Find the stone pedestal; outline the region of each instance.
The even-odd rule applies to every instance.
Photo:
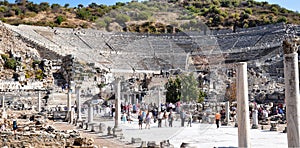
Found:
[[[89,126],[89,123],[87,122],[83,123],[85,124],[85,130],[88,130]]]
[[[270,124],[271,124],[270,131],[277,131],[278,130],[277,126],[277,122],[275,121],[271,121]]]
[[[141,148],[148,148],[146,141],[142,141],[140,147]]]
[[[252,125],[252,129],[258,129],[258,111],[255,109],[252,113],[252,117],[253,121]]]
[[[160,148],[173,148],[175,147],[171,144],[170,144],[169,140],[165,140],[161,142],[160,143]]]
[[[105,129],[105,124],[104,123],[100,123],[99,126],[99,133],[103,133]]]
[[[107,134],[108,136],[112,135],[111,131],[112,129],[109,125],[107,128]]]
[[[122,129],[120,128],[113,128],[113,136],[116,137],[123,137]]]
[[[249,111],[248,92],[248,88],[247,69],[247,63],[243,62],[237,64],[237,108],[238,128],[238,147],[242,147],[245,148],[250,147],[250,141],[249,132],[250,126]]]
[[[91,123],[89,124],[91,131],[91,132],[95,132],[95,127],[96,123]]]
[[[131,141],[132,144],[138,143],[141,143],[142,141],[142,139],[140,138],[133,138],[132,136]]]
[[[283,133],[287,133],[287,127],[285,127],[285,130],[284,128]]]

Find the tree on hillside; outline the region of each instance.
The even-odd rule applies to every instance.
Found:
[[[56,13],[59,12],[59,11],[61,7],[59,4],[52,4],[51,6],[52,12]]]
[[[50,9],[50,6],[48,2],[42,2],[41,4],[40,2],[39,9],[42,11],[46,11]]]
[[[124,24],[129,21],[130,21],[130,16],[126,15],[127,14],[123,14],[119,13],[121,14],[117,14],[116,18],[116,22],[118,23],[123,27],[127,26]]]
[[[78,8],[80,9],[84,7],[84,5],[82,4],[78,4]]]
[[[15,0],[15,3],[19,5],[26,5],[27,1],[28,0]]]
[[[58,23],[56,24],[61,25],[62,22],[66,20],[67,19],[60,15],[56,17],[55,23]]]
[[[71,4],[67,3],[64,5],[64,8],[68,8],[70,5]]]

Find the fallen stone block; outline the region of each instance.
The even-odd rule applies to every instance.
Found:
[[[161,142],[160,143],[160,147],[163,148],[174,148],[174,145],[170,144],[169,140],[165,140]]]
[[[155,141],[148,141],[147,146],[149,148],[159,148],[159,144],[158,146]]]
[[[147,148],[147,144],[146,141],[142,141],[140,147],[138,148]]]
[[[131,141],[131,143],[134,143],[132,144],[137,143],[141,143],[142,142],[141,138],[133,138],[132,136]]]

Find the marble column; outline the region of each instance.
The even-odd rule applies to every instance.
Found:
[[[297,43],[294,41],[289,41],[285,40],[283,43],[284,57],[284,66],[285,88],[285,93],[286,107],[287,129],[288,147],[300,147],[300,131],[299,133],[300,125],[300,112],[299,91],[299,76],[298,69],[299,71],[298,62],[298,55],[297,53],[299,42]]]
[[[54,95],[55,91],[53,89],[52,91],[52,101],[54,101]]]
[[[2,119],[7,119],[7,114],[5,108],[5,95],[3,95],[2,100]]]
[[[228,125],[230,121],[230,109],[229,102],[228,100],[225,104],[225,108],[226,114],[225,113],[226,117],[226,121]]]
[[[88,109],[88,123],[92,123],[93,121],[93,115],[94,117],[93,113],[93,109],[94,111],[93,106],[90,102]]]
[[[77,105],[76,103],[77,109],[77,121],[82,121],[81,110],[81,103],[80,92],[80,88],[82,87],[78,86],[76,88],[76,101]]]
[[[248,88],[247,69],[247,64],[246,62],[242,62],[237,64],[237,108],[238,128],[238,147],[242,147],[244,148],[251,147],[250,144],[250,139],[249,134],[250,126],[249,111],[248,92]]]
[[[67,104],[68,112],[72,111],[71,110],[71,105],[72,107],[71,103],[72,95],[71,97],[72,93],[71,95],[71,90],[69,90],[67,96]]]
[[[69,121],[67,122],[72,123],[72,117],[71,119],[72,115],[71,116],[72,112],[71,109],[72,111],[71,105],[72,107],[71,102],[71,94],[72,96],[71,91],[69,88],[67,95],[67,112],[66,121]]]
[[[159,87],[158,89],[158,112],[162,111],[161,110],[161,91]]]
[[[41,110],[41,93],[42,92],[38,91],[38,103],[37,112],[40,112]]]
[[[113,129],[113,135],[114,137],[118,137],[121,136],[122,132],[122,130],[123,129],[119,128],[119,124],[121,119],[120,118],[121,104],[120,106],[121,92],[121,85],[120,81],[121,82],[120,78],[116,78],[115,83],[116,90],[115,95],[115,125]]]
[[[117,79],[115,83],[117,83],[114,85],[116,85],[115,100],[115,124],[114,128],[118,128],[119,127],[120,119],[120,113],[121,109],[120,100],[121,96],[120,89],[120,79]]]
[[[2,109],[5,109],[5,95],[3,95],[2,98]]]

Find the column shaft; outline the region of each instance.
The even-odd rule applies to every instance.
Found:
[[[40,112],[41,110],[41,93],[42,92],[38,91],[38,106],[37,111]]]
[[[158,112],[162,111],[161,110],[161,91],[159,87],[158,92]]]
[[[71,102],[71,92],[69,89],[67,96],[67,106],[69,113],[71,110],[71,105],[72,107]]]
[[[228,100],[225,104],[226,115],[226,119],[228,125],[229,124],[230,118],[230,110],[229,103]]]
[[[118,126],[120,122],[120,113],[121,109],[120,102],[121,95],[120,90],[121,92],[120,88],[121,89],[120,79],[116,79],[116,90],[115,95],[116,93],[115,97],[116,95],[115,100],[115,124],[114,128],[118,128]]]
[[[242,148],[250,147],[250,139],[249,134],[250,126],[249,111],[248,92],[248,88],[247,69],[247,63],[243,62],[239,63],[238,62],[237,71],[237,106],[238,130],[238,147],[244,147]]]
[[[93,115],[94,117],[93,112],[93,105],[91,104],[89,104],[88,113],[88,123],[92,123],[93,121]]]
[[[3,95],[2,100],[2,108],[5,109],[5,95]]]
[[[77,109],[77,120],[80,121],[82,120],[81,113],[81,104],[80,91],[80,87],[77,87],[77,91],[75,92],[77,92],[76,96],[76,100],[77,104],[76,103]]]
[[[286,54],[284,56],[284,67],[285,85],[285,89],[286,109],[287,127],[288,147],[300,147],[300,142],[299,137],[300,139],[299,127],[300,119],[299,114],[300,116],[299,101],[299,86],[298,59],[298,55],[295,51],[294,53]]]

